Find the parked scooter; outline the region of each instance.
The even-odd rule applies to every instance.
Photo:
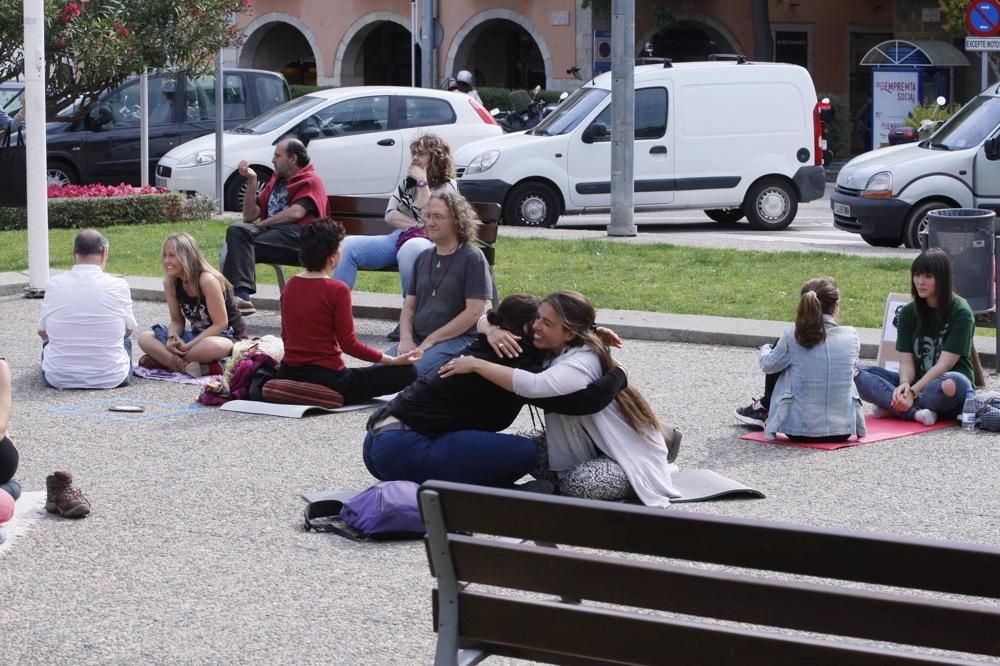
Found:
[[[492,108],[491,113],[497,122],[506,133],[525,131],[537,125],[548,114],[543,113],[546,106],[545,101],[536,98],[542,86],[536,86],[533,90],[531,95],[524,91],[513,91],[510,95],[510,99],[513,110],[509,111],[502,111]]]

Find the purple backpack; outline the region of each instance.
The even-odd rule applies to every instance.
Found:
[[[417,497],[418,484],[408,481],[383,481],[372,486],[342,503],[335,500],[326,500],[311,503],[306,510],[306,527],[320,531],[331,531],[355,539],[369,538],[374,539],[406,539],[422,537],[426,531],[421,518]]]

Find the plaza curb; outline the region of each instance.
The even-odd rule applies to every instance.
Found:
[[[732,318],[704,315],[692,315],[623,310],[599,309],[596,323],[614,329],[622,338],[658,342],[673,342],[754,348],[775,341],[792,322]],[[397,320],[401,310],[401,297],[394,294],[363,292],[352,292],[353,316],[360,318]],[[162,278],[121,275],[129,283],[133,300],[146,301],[163,301]],[[28,283],[27,273],[9,272],[0,274],[0,297],[22,294]],[[856,328],[861,342],[861,358],[876,359],[881,336],[881,329]],[[278,311],[279,306],[279,293],[276,285],[261,285],[252,300],[258,310]],[[975,337],[975,344],[984,368],[991,368],[996,366],[996,342],[993,337]]]

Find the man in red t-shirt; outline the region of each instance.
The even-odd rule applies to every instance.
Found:
[[[243,204],[243,220],[227,228],[225,257],[222,268],[223,275],[233,284],[237,304],[242,314],[247,315],[256,311],[249,297],[256,291],[255,264],[260,263],[297,265],[300,244],[299,237],[302,228],[313,220],[327,216],[328,208],[327,195],[321,179],[310,161],[305,145],[297,139],[285,139],[276,144],[273,158],[274,174],[257,198],[245,196]],[[246,189],[247,194],[257,191],[257,175],[244,159],[239,165],[239,173],[247,180]]]

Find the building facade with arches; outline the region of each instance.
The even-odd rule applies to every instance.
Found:
[[[530,88],[537,84],[549,90],[570,90],[580,84],[573,71],[575,67],[583,80],[602,67],[599,37],[611,28],[609,11],[600,0],[584,9],[580,0],[465,0],[448,2],[434,1],[440,41],[432,54],[434,86],[463,68],[473,72],[479,86]],[[242,66],[284,71],[290,82],[324,85],[411,84],[410,32],[411,0],[384,0],[377,4],[362,0],[255,0],[252,14],[240,18],[246,41],[230,59]],[[872,46],[893,35],[894,8],[892,0],[847,0],[840,2],[771,0],[769,15],[776,60],[799,63],[811,71],[817,90],[838,94],[854,92],[860,57]],[[646,52],[678,61],[705,59],[710,53],[754,54],[751,3],[744,0],[636,0],[636,53]]]

